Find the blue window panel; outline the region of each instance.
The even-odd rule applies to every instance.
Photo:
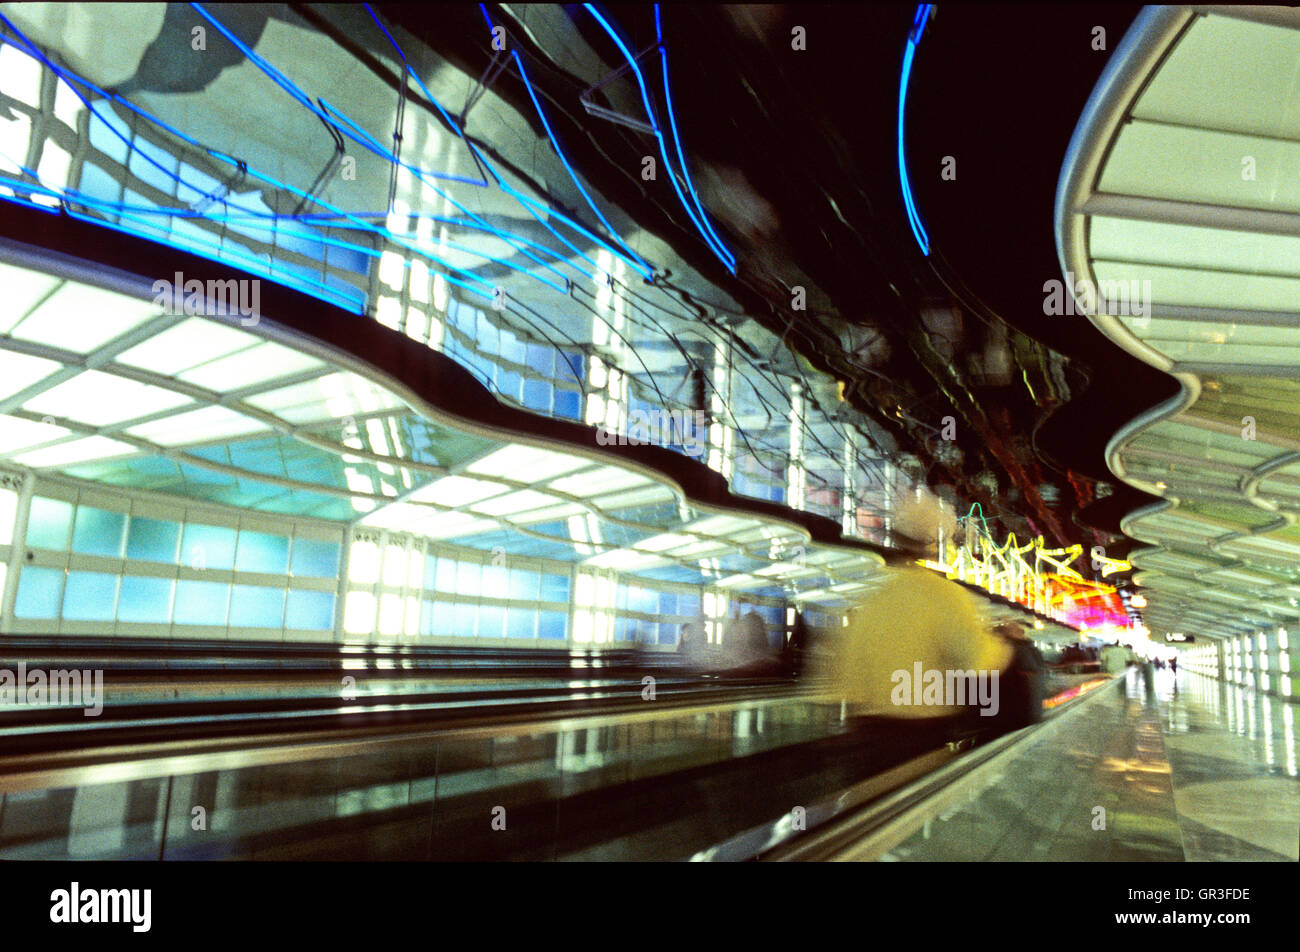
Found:
[[[475,637],[475,619],[477,606],[473,604],[456,603],[452,617],[452,630],[442,633],[462,637]]]
[[[124,530],[126,525],[126,516],[122,513],[106,511],[86,506],[79,506],[76,513],[72,548],[74,552],[117,558],[122,556]]]
[[[509,571],[503,566],[488,564],[483,566],[482,575],[482,594],[491,597],[505,597],[508,587]]]
[[[505,608],[495,606],[481,605],[478,611],[478,626],[477,633],[478,637],[500,638],[504,636],[505,614]]]
[[[289,589],[285,617],[285,628],[295,630],[310,630],[325,631],[333,629],[335,608],[335,593],[326,592]]]
[[[680,634],[680,626],[673,623],[661,622],[658,626],[658,644],[663,645],[677,645]]]
[[[518,639],[536,639],[536,629],[537,613],[535,609],[510,608],[507,614],[507,637]]]
[[[569,602],[570,578],[566,575],[541,574],[541,585],[540,600],[546,602]]]
[[[551,395],[553,387],[547,382],[525,378],[523,385],[522,403],[530,409],[549,414],[551,409]]]
[[[527,346],[514,334],[503,328],[500,333],[501,337],[501,346],[500,355],[506,360],[519,365],[525,364],[527,359]]]
[[[568,615],[564,613],[539,611],[539,638],[547,640],[564,640],[567,636],[567,629]]]
[[[511,569],[509,575],[509,598],[516,600],[536,601],[539,596],[539,577],[537,572],[521,569]]]
[[[326,260],[330,268],[345,270],[358,274],[367,274],[372,258],[359,251],[329,245],[325,250]],[[334,282],[327,280],[332,286]]]
[[[313,540],[299,537],[294,539],[291,570],[293,575],[320,578],[336,578],[339,574],[341,551],[341,543],[337,542]]]
[[[657,614],[659,607],[659,597],[657,591],[636,587],[629,592],[629,601],[631,610],[648,614]]]
[[[618,642],[628,642],[634,640],[634,624],[632,620],[624,617],[619,617],[615,619],[614,632],[614,640]]]
[[[218,193],[223,183],[219,180],[188,164],[182,162],[179,166],[178,177],[185,181],[177,184],[176,194],[181,203],[193,205]]]
[[[436,576],[437,557],[428,553],[425,557],[425,566],[423,582],[423,589],[426,591],[433,591],[437,587],[435,582]]]
[[[561,351],[557,355],[557,377],[562,375],[568,379],[574,379],[569,376],[569,371],[562,364],[567,363],[573,374],[579,382],[585,379],[586,360],[584,354]]]
[[[419,634],[423,635],[431,635],[433,632],[434,614],[434,602],[427,600],[422,600]]]
[[[676,593],[661,593],[659,599],[659,610],[662,615],[676,615],[678,612],[678,599]]]
[[[115,615],[118,581],[118,576],[113,574],[79,571],[70,571],[67,577],[62,614],[65,619],[84,621],[112,621]]]
[[[144,139],[137,139],[134,144],[135,148],[130,158],[129,167],[132,174],[157,189],[169,195],[175,193],[177,161],[174,157],[156,153]],[[154,153],[149,156],[157,165],[145,160],[144,151]]]
[[[520,375],[514,372],[498,369],[496,381],[499,392],[513,400],[520,401],[521,380]]]
[[[138,559],[175,564],[177,560],[177,550],[180,534],[180,527],[179,523],[134,516],[130,520],[127,545],[127,558]]]
[[[235,529],[191,523],[185,526],[184,531],[181,556],[184,564],[206,569],[229,569],[233,567],[237,533]]]
[[[527,366],[544,379],[549,380],[554,377],[555,353],[553,348],[548,345],[527,344]]]
[[[457,591],[456,587],[457,581],[457,560],[440,556],[437,563],[436,590],[444,593],[453,594]]]
[[[285,589],[260,586],[234,585],[230,607],[230,625],[240,627],[281,628],[283,624],[285,601]]]
[[[73,506],[67,502],[39,497],[34,497],[31,503],[26,538],[27,546],[64,551],[68,550],[73,511]]]
[[[450,602],[440,600],[435,602],[433,617],[434,635],[443,636],[455,633],[450,630],[454,620],[455,604]]]
[[[578,392],[556,388],[555,393],[554,416],[576,420],[581,418],[581,396]]]
[[[122,577],[117,616],[119,622],[150,623],[167,623],[171,616],[173,579],[133,576]]]
[[[474,562],[458,562],[456,594],[476,596],[480,594],[481,588],[481,578],[482,566]]]
[[[177,624],[204,625],[225,625],[227,618],[227,606],[229,599],[230,585],[224,583],[189,580],[179,580],[177,584],[174,612],[174,619]]]
[[[699,616],[702,612],[701,596],[697,594],[683,594],[678,596],[678,607],[677,611],[680,616],[695,617]]]
[[[115,203],[119,201],[122,190],[121,184],[106,172],[94,164],[88,162],[83,165],[80,180],[77,186],[78,190],[88,196],[106,202]]]
[[[240,571],[280,574],[284,574],[287,570],[289,550],[289,538],[272,534],[242,530],[238,534],[235,568]]]
[[[15,616],[20,618],[53,619],[58,617],[62,597],[65,574],[62,570],[36,567],[25,567],[21,569],[14,611]]]
[[[128,141],[131,135],[130,129],[123,120],[101,102],[91,114],[89,126],[90,140],[92,146],[112,159],[118,164],[125,164],[129,145],[111,131],[110,126],[116,129]]]

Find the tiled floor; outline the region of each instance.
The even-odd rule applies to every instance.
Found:
[[[1056,860],[1067,861],[1297,860],[1300,849],[1300,773],[1297,769],[1296,706],[1184,671],[1177,676],[1158,670],[1150,692],[1136,670],[1118,684],[1085,703],[1053,736],[1028,742],[995,782],[966,803],[932,819],[925,828],[881,858],[896,861]]]

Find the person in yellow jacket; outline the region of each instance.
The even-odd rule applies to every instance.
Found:
[[[974,596],[958,584],[929,569],[909,566],[890,569],[888,578],[851,611],[847,627],[842,630],[830,673],[834,692],[846,701],[851,717],[929,720],[966,716],[972,706],[996,706],[997,678],[990,675],[1007,670],[1013,659],[1013,647],[991,631]],[[977,692],[969,681],[963,686],[969,695],[964,703],[949,703],[959,699],[949,672],[974,672],[982,682]]]

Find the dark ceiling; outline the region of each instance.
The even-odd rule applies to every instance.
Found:
[[[646,134],[588,116],[577,99],[587,84],[566,70],[562,51],[539,48],[508,8],[489,5],[492,17],[540,68],[529,70],[575,163],[613,201],[772,328],[784,331],[808,359],[846,383],[846,397],[918,457],[932,486],[949,486],[1016,533],[1042,532],[1059,542],[1108,543],[1119,553],[1118,518],[1152,498],[1113,482],[1102,455],[1107,440],[1127,420],[1176,392],[1174,381],[1115,348],[1083,317],[1045,317],[1043,282],[1060,277],[1052,222],[1057,176],[1078,117],[1109,56],[1140,6],[941,4],[926,29],[915,60],[907,105],[907,155],[917,205],[931,237],[932,254],[923,256],[907,224],[898,178],[897,123],[899,76],[915,5],[738,6],[673,4],[661,11],[679,126],[705,206],[740,263],[735,278],[707,250],[665,183],[643,183],[638,175]],[[481,74],[493,56],[477,6],[384,6],[384,13],[472,75]],[[654,44],[654,13],[650,4],[602,6],[634,51]],[[611,69],[624,61],[614,45],[579,4],[562,8]],[[522,106],[526,92],[507,70],[493,91]],[[791,311],[791,287],[807,288],[807,311]],[[937,436],[947,415],[957,420],[955,441]],[[955,180],[939,175],[944,156],[956,159]],[[804,28],[807,49],[792,49],[793,28]],[[614,83],[607,90],[615,108],[629,95]],[[1096,26],[1105,29],[1106,51],[1093,50]]]

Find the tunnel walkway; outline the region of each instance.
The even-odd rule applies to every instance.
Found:
[[[1135,668],[1080,709],[1065,732],[1043,729],[1012,750],[958,803],[926,821],[922,828],[879,858],[889,861],[1296,861],[1300,820],[1300,778],[1296,763],[1295,705],[1188,672],[1158,671],[1150,692]]]

